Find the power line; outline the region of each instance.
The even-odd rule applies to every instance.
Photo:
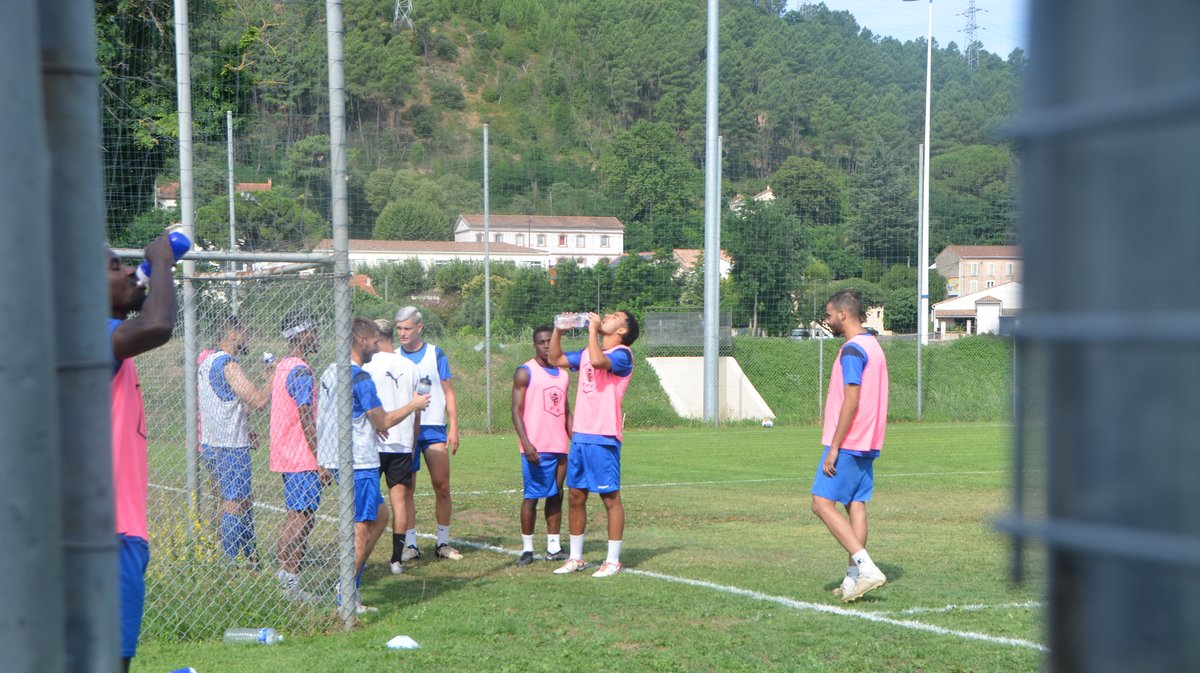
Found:
[[[976,7],[976,0],[969,0],[969,5],[966,11],[957,15],[967,17],[967,22],[965,28],[960,32],[964,33],[966,40],[966,57],[969,67],[973,69],[978,66],[978,57],[980,45],[977,34],[978,28],[976,17],[977,12],[988,10],[981,10]]]

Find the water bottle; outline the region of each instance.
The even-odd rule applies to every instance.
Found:
[[[428,375],[425,375],[420,378],[417,385],[416,392],[422,395],[429,395],[432,387],[432,382]]]
[[[264,351],[262,355],[262,360],[264,365],[270,365],[274,364],[275,360],[275,356],[273,353]]]
[[[176,232],[171,232],[168,237],[172,249],[175,262],[177,262],[191,249],[191,242],[184,233]],[[148,286],[151,273],[151,266],[149,260],[144,260],[139,266],[135,273],[138,280],[138,285],[145,287]]]
[[[224,633],[224,641],[227,643],[242,644],[247,643],[256,643],[266,645],[272,645],[283,641],[284,638],[274,628],[229,628]]]
[[[588,323],[588,315],[585,313],[561,313],[555,316],[554,323],[557,328],[561,330],[580,328],[586,327]]]

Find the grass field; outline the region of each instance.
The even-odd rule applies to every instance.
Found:
[[[877,467],[869,548],[890,582],[855,604],[843,605],[830,595],[845,569],[845,555],[809,510],[808,490],[819,453],[817,428],[684,429],[628,432],[625,440],[623,474],[627,521],[623,575],[600,581],[587,575],[553,576],[550,562],[515,568],[520,472],[512,435],[468,436],[454,461],[455,535],[467,557],[460,562],[422,560],[399,578],[387,574],[388,540],[381,541],[364,580],[363,601],[380,609],[354,632],[290,638],[273,647],[152,639],[143,642],[132,670],[158,673],[190,665],[200,673],[446,671],[1034,671],[1043,668],[1040,558],[1030,559],[1031,585],[1013,586],[1007,576],[1007,541],[990,529],[990,519],[1004,510],[1009,500],[1008,428],[1001,425],[893,424]],[[587,560],[598,562],[604,558],[603,508],[591,498]],[[432,499],[425,481],[417,495],[421,532],[432,531]],[[390,651],[383,643],[403,633],[422,644],[416,651]],[[544,522],[538,521],[537,550],[544,550]]]

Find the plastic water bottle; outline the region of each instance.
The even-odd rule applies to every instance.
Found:
[[[283,641],[285,638],[272,628],[229,628],[224,633],[224,642],[229,643],[237,644],[254,643],[266,645],[272,645]]]
[[[421,377],[418,382],[416,390],[417,393],[423,395],[429,395],[432,387],[432,382],[428,375]]]
[[[561,330],[580,328],[586,327],[588,323],[588,315],[585,313],[561,313],[555,316],[554,323],[557,328]]]
[[[177,262],[191,249],[191,242],[187,236],[180,232],[171,232],[168,237],[172,249],[175,262]],[[137,269],[135,274],[138,279],[138,284],[143,287],[148,286],[151,273],[151,266],[149,260],[144,260]]]

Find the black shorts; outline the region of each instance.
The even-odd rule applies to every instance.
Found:
[[[413,486],[414,465],[412,453],[380,453],[380,473],[385,476],[385,480],[388,488],[398,485]]]

